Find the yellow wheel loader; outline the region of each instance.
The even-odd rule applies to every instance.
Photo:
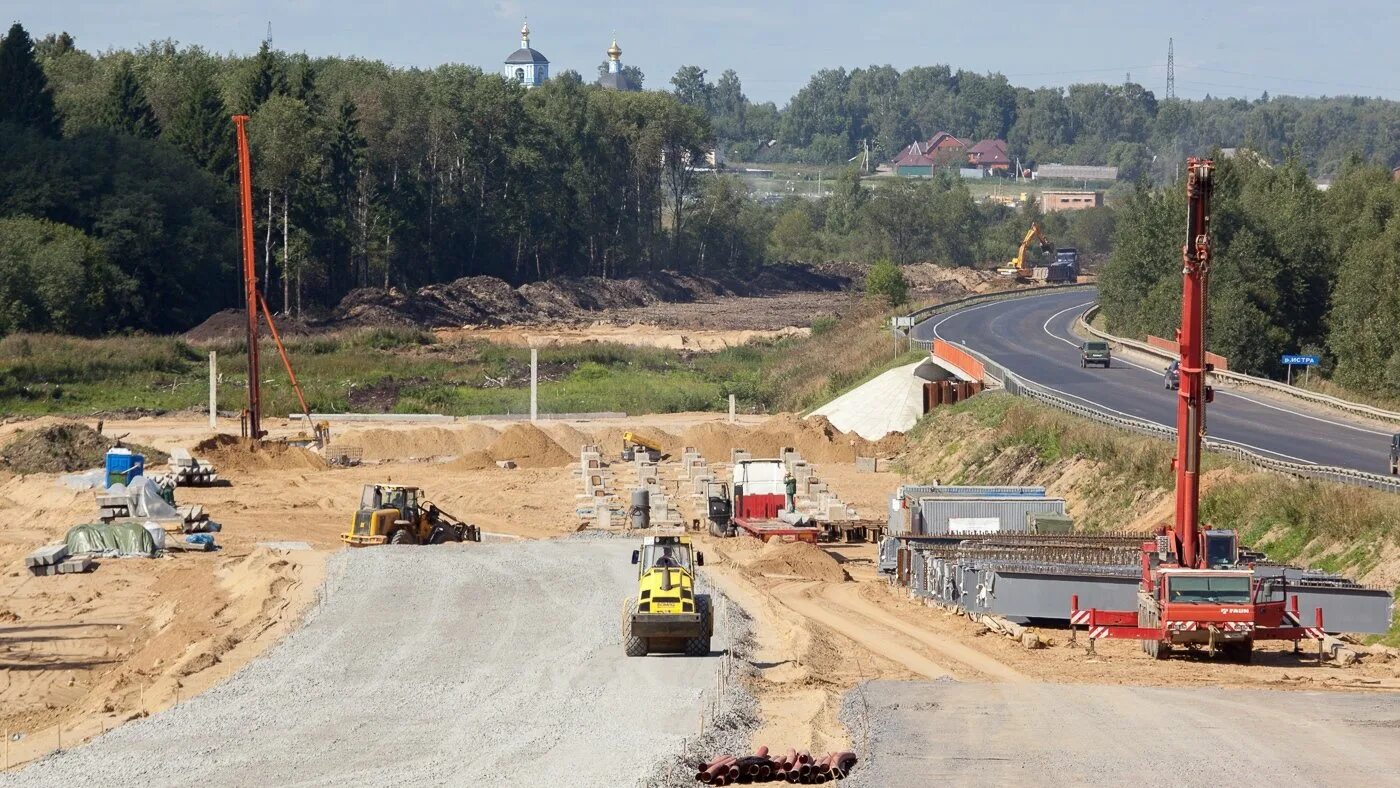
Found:
[[[366,484],[363,489],[359,508],[353,517],[350,531],[341,535],[343,541],[355,547],[386,544],[437,544],[447,542],[482,541],[479,526],[468,524],[439,509],[433,503],[422,499],[421,489],[413,486],[386,484]]]
[[[637,595],[627,600],[623,637],[626,656],[644,656],[653,652],[682,652],[689,656],[705,656],[709,654],[713,627],[713,611],[709,595],[695,593],[695,567],[704,564],[703,553],[693,551],[690,537],[682,535],[658,535],[645,537],[641,548],[632,552],[632,562],[639,567]]]

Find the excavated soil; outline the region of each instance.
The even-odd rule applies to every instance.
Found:
[[[58,423],[31,430],[21,430],[0,448],[0,467],[18,474],[74,472],[103,466],[107,451],[118,445],[118,441],[83,424],[75,423]],[[151,447],[123,444],[134,452],[144,456],[148,464],[154,465],[167,462],[168,455]]]
[[[231,435],[221,434],[200,442],[195,448],[196,455],[210,462],[221,472],[263,470],[289,471],[294,470],[320,470],[327,467],[324,459],[319,455],[307,449],[274,442],[257,442]]]
[[[487,451],[497,461],[512,460],[521,468],[544,468],[561,467],[575,461],[575,457],[565,450],[538,427],[532,424],[524,423],[513,425],[503,432]]]
[[[762,575],[792,577],[829,582],[842,582],[850,579],[849,575],[831,555],[814,545],[803,542],[772,542],[765,545],[749,566],[750,570]]]
[[[662,271],[640,278],[616,280],[590,277],[561,277],[516,287],[496,277],[476,276],[426,286],[412,292],[364,288],[349,292],[335,308],[329,320],[319,323],[278,320],[283,335],[299,335],[362,326],[398,325],[433,328],[591,323],[601,315],[671,303],[681,304],[727,298],[782,295],[791,293],[844,291],[852,285],[849,277],[804,266],[767,266],[753,276],[724,275],[709,277]],[[186,338],[197,342],[240,337],[246,328],[240,312],[226,309],[185,334]]]

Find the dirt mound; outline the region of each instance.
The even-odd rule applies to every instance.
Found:
[[[327,468],[325,460],[319,455],[307,449],[273,441],[260,442],[221,433],[196,445],[194,453],[213,464],[220,472],[233,471],[278,470],[318,470]]]
[[[17,474],[74,472],[104,466],[106,452],[117,445],[118,441],[83,424],[75,423],[59,423],[32,430],[19,431],[0,448],[0,466]],[[168,461],[168,455],[154,448],[132,444],[122,444],[134,452],[144,456],[148,465],[159,465]]]
[[[482,470],[495,466],[495,460],[489,452],[482,450],[475,450],[467,453],[447,463],[444,467],[454,470]]]
[[[787,575],[829,582],[843,582],[851,578],[832,556],[814,545],[803,542],[771,542],[764,546],[758,558],[749,567],[751,571],[767,575]]]
[[[679,441],[682,445],[694,447],[711,462],[727,461],[733,448],[747,449],[754,458],[778,458],[785,447],[796,448],[802,458],[814,462],[852,462],[856,456],[887,456],[902,445],[903,438],[872,443],[852,434],[842,433],[823,417],[803,419],[791,414],[779,414],[752,428],[748,428],[716,422],[703,423],[689,428],[681,434]]]
[[[572,455],[577,457],[583,446],[593,444],[597,441],[593,436],[564,423],[555,423],[547,425],[543,428],[555,442]]]
[[[594,277],[560,277],[513,287],[504,280],[488,276],[465,277],[448,283],[428,285],[413,292],[364,288],[349,292],[334,311],[333,326],[398,324],[441,328],[472,325],[489,326],[592,321],[602,312],[642,307],[662,302],[684,303],[724,296],[759,296],[802,291],[838,291],[850,286],[849,278],[801,266],[771,266],[750,277],[731,276],[705,277],[661,271],[643,278],[617,280]]]
[[[513,425],[502,433],[487,451],[494,460],[512,460],[521,468],[563,467],[573,461],[574,457],[537,426],[527,423]]]
[[[376,428],[347,434],[337,440],[340,445],[361,448],[364,459],[372,461],[431,458],[458,455],[489,448],[500,435],[496,430],[483,424],[469,423],[450,427],[428,427],[409,429]]]
[[[246,312],[235,309],[228,309],[213,314],[203,322],[183,334],[184,339],[195,342],[207,342],[226,339],[242,339],[246,336],[247,324]],[[328,331],[329,327],[313,325],[287,316],[278,316],[276,323],[279,335],[284,338],[306,336]]]

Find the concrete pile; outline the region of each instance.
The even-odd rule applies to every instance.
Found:
[[[191,455],[189,451],[183,448],[176,448],[170,451],[169,470],[166,475],[171,477],[176,486],[205,486],[213,484],[218,481],[218,473],[212,464]]]
[[[96,567],[96,563],[89,556],[71,556],[66,543],[54,543],[37,549],[26,557],[26,568],[35,576],[50,576],[58,574],[82,573],[90,571]]]
[[[610,490],[611,474],[607,464],[603,461],[601,448],[595,445],[585,445],[581,447],[579,467],[574,471],[580,476],[583,491],[576,496],[575,514],[582,522],[595,528],[605,529],[625,526],[626,511],[620,499]]]
[[[857,763],[857,756],[851,752],[833,752],[815,759],[807,752],[798,752],[790,747],[784,756],[771,757],[767,747],[760,747],[753,756],[721,756],[710,761],[699,764],[695,779],[699,782],[712,785],[728,785],[738,783],[783,782],[805,784],[818,784],[845,778]]]

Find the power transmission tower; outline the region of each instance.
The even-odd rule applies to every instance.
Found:
[[[1175,99],[1174,55],[1174,39],[1169,38],[1169,43],[1167,61],[1166,84],[1166,99]]]
[[[269,20],[267,23],[267,30],[265,38],[265,42],[268,44],[269,48],[272,46],[273,39],[272,28],[272,22]]]

